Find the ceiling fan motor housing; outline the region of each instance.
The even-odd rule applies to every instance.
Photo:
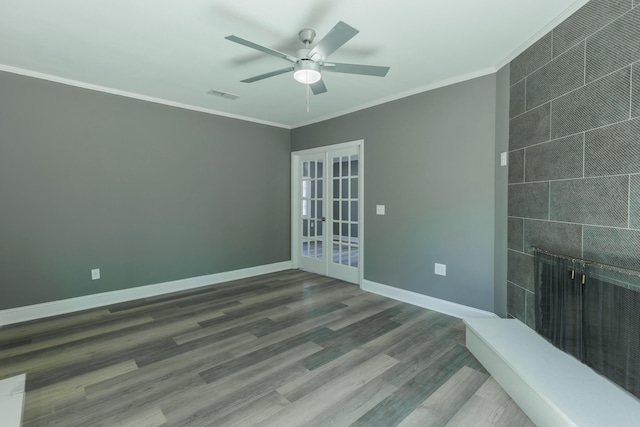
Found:
[[[309,54],[311,51],[311,49],[305,48],[297,50],[296,53],[296,57],[301,60],[306,60],[311,59],[309,55]]]

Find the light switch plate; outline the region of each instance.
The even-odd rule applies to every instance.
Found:
[[[435,268],[434,273],[437,275],[446,276],[446,265],[437,263],[435,263]]]
[[[506,166],[507,164],[507,152],[502,152],[500,155],[500,165],[502,166]]]
[[[379,215],[385,215],[385,205],[376,205],[376,214]]]
[[[91,272],[91,276],[92,280],[96,280],[100,279],[100,269],[92,269]]]

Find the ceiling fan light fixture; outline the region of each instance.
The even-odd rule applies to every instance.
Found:
[[[301,60],[297,62],[294,67],[294,73],[293,75],[295,80],[303,84],[311,85],[317,82],[321,79],[320,68],[319,64],[314,61],[306,59],[307,60]]]

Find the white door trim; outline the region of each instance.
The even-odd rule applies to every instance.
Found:
[[[358,285],[363,284],[364,260],[364,244],[365,240],[364,225],[364,168],[364,140],[356,140],[347,142],[323,146],[310,149],[294,151],[291,154],[291,256],[293,268],[300,268],[300,232],[298,219],[301,213],[299,204],[296,199],[301,190],[299,179],[299,157],[311,154],[324,153],[335,150],[340,150],[346,148],[357,147],[359,152],[359,178],[358,182],[359,192],[359,203],[360,207],[358,215],[358,220],[360,225],[359,244],[358,281]]]
[[[291,152],[292,156],[297,155],[303,155],[319,153],[353,147],[358,147],[362,150],[364,144],[364,140],[356,140],[352,141],[323,146],[309,149],[295,151]]]

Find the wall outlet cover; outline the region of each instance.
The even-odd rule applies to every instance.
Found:
[[[91,272],[91,276],[92,280],[96,280],[100,279],[100,269],[92,269]]]
[[[379,215],[385,215],[385,210],[386,212],[385,205],[376,205],[376,214]]]
[[[446,276],[446,265],[437,263],[435,263],[435,271],[434,271],[436,275]]]

